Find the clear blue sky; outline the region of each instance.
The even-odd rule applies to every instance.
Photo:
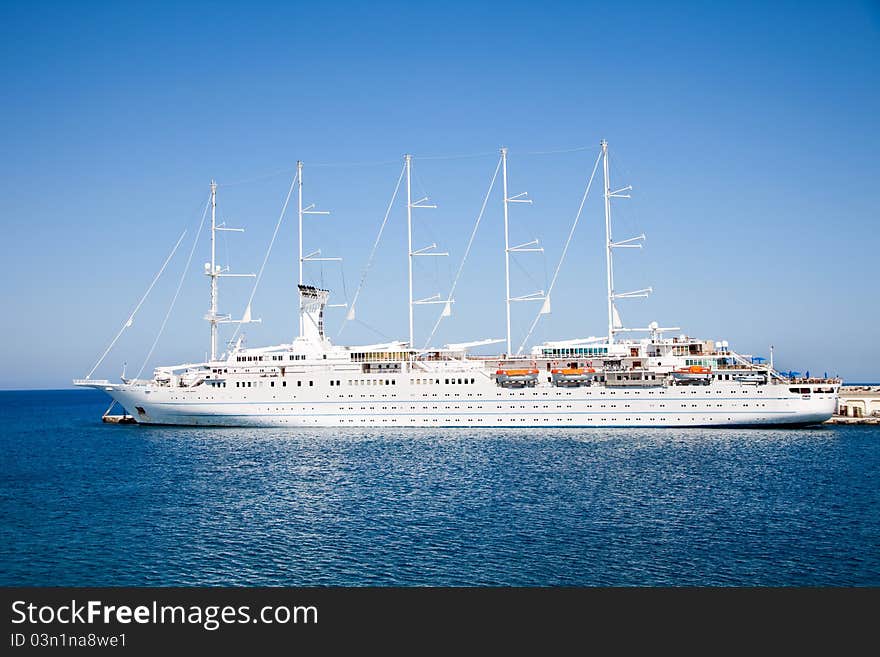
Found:
[[[257,271],[298,158],[305,161],[307,200],[333,211],[332,217],[309,220],[306,248],[344,257],[345,290],[338,265],[310,266],[308,279],[332,287],[336,300],[350,299],[407,151],[415,154],[416,194],[429,193],[440,207],[417,214],[415,246],[435,241],[452,256],[418,263],[416,295],[446,294],[496,161],[498,146],[509,146],[511,193],[527,190],[536,203],[512,210],[512,241],[541,238],[546,255],[521,256],[514,270],[514,293],[529,293],[551,276],[602,137],[612,145],[614,183],[634,185],[634,198],[615,205],[618,237],[647,232],[645,250],[620,252],[619,289],[655,286],[652,299],[621,303],[622,316],[632,326],[655,320],[705,338],[726,339],[743,352],[764,355],[773,343],[781,368],[840,374],[851,380],[880,380],[877,183],[880,178],[880,8],[873,2],[785,3],[348,3],[3,3],[0,9],[0,213],[3,268],[0,298],[4,312],[0,388],[64,387],[87,371],[128,314],[184,226],[194,234],[212,177],[218,179],[220,218],[249,231],[221,242],[221,261],[238,271]],[[591,197],[537,340],[600,335],[605,329],[602,209],[598,194]],[[493,195],[458,292],[455,312],[438,333],[437,343],[504,336],[501,197]],[[365,324],[350,323],[341,337],[347,343],[406,337],[404,207],[397,205],[357,312]],[[287,217],[253,307],[264,322],[247,330],[249,345],[287,341],[294,333],[295,223]],[[171,321],[150,365],[203,358],[207,347],[207,280],[200,273],[208,248],[203,239]],[[96,374],[115,378],[126,360],[131,374],[141,365],[176,285],[190,244],[186,242],[129,332]],[[221,289],[221,310],[240,314],[249,282],[225,279]],[[516,306],[513,337],[521,337],[537,306]],[[417,338],[425,339],[438,307],[418,310]],[[327,325],[335,337],[344,311],[331,310]],[[531,153],[582,147],[590,149],[552,156]],[[427,159],[433,155],[490,154],[460,159]],[[392,164],[316,166],[359,162]]]

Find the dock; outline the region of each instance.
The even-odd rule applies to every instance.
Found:
[[[845,385],[840,388],[837,411],[834,416],[826,422],[827,424],[848,425],[880,425],[880,385],[870,386],[863,386]]]
[[[880,417],[856,418],[839,415],[833,415],[830,419],[824,422],[824,424],[835,425],[875,425],[880,426]]]

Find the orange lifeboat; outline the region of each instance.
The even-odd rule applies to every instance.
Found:
[[[526,387],[534,387],[538,379],[539,370],[535,368],[520,368],[516,369],[498,369],[496,372],[496,382],[503,387],[513,387],[517,388]]]
[[[692,365],[687,367],[677,369],[672,374],[673,378],[677,383],[684,384],[697,384],[708,385],[711,380],[711,367],[696,365]]]
[[[589,385],[592,380],[592,375],[596,371],[592,368],[560,368],[551,370],[553,384],[562,387],[576,387],[582,385]]]
[[[536,375],[540,372],[536,369],[499,369],[496,371],[496,375],[517,376],[521,376],[533,374]]]
[[[582,375],[586,373],[595,373],[595,368],[563,368],[561,369],[552,369],[550,374],[575,375]]]

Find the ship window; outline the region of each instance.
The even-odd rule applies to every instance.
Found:
[[[332,379],[330,382],[330,383],[331,388],[334,384],[334,382]]]
[[[303,382],[298,380],[297,383],[297,387],[301,387],[302,383]]]
[[[309,386],[313,386],[313,381],[310,380],[309,382]]]
[[[286,387],[287,386],[287,382],[285,381],[282,382],[282,387]]]
[[[274,387],[275,386],[275,382],[273,381],[271,382],[270,383],[270,387]]]

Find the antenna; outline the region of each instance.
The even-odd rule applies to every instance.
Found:
[[[610,185],[608,150],[607,140],[601,140],[605,190],[604,196],[605,200],[606,250],[607,287],[608,301],[608,344],[613,343],[615,333],[626,331],[623,326],[614,301],[620,299],[646,297],[653,291],[651,287],[630,292],[618,293],[614,292],[613,261],[612,251],[616,248],[642,248],[645,238],[644,234],[631,238],[616,242],[612,240],[611,217],[611,198],[630,198],[629,194],[624,194],[633,188],[629,185],[612,191]]]
[[[511,197],[508,194],[507,158],[508,150],[505,146],[500,149],[502,162],[504,209],[505,268],[505,276],[506,292],[505,296],[506,308],[506,337],[507,355],[511,354],[512,349],[511,340],[511,302],[532,301],[544,301],[544,305],[549,313],[549,303],[543,290],[523,296],[511,297],[510,290],[510,254],[520,252],[544,252],[537,239],[513,247],[509,246],[509,203],[523,203],[532,204],[532,200],[528,198],[528,192],[523,192]]]

